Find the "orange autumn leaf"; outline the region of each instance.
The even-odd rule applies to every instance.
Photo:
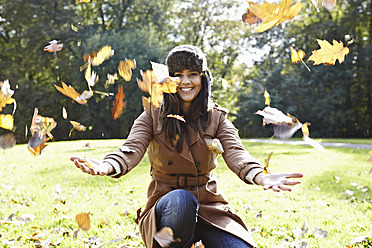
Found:
[[[32,135],[37,134],[41,137],[47,135],[51,138],[53,137],[51,133],[50,133],[57,125],[57,123],[53,118],[49,117],[44,117],[38,114],[38,110],[39,109],[35,108],[33,117],[30,129]]]
[[[61,51],[63,47],[63,44],[58,44],[58,41],[56,40],[51,40],[53,41],[49,41],[49,45],[48,45],[44,47],[44,51],[47,51],[51,53],[56,53],[57,51]]]
[[[112,56],[114,55],[114,50],[112,50],[111,46],[107,45],[106,45],[102,47],[96,52],[92,52],[89,58],[92,66],[96,66],[101,65],[104,61],[108,59]]]
[[[167,227],[163,227],[162,229],[155,233],[154,238],[161,247],[169,247],[170,244],[174,242],[178,242],[182,241],[178,238],[174,240],[173,231],[171,228]]]
[[[87,103],[86,99],[92,98],[93,92],[91,91],[84,90],[82,94],[81,95],[70,85],[67,86],[63,81],[62,83],[62,87],[60,87],[56,85],[55,86],[58,91],[74,100],[80,104],[85,104]]]
[[[303,5],[300,1],[292,5],[292,0],[283,0],[277,4],[273,4],[265,2],[261,5],[247,0],[249,10],[252,11],[255,16],[263,20],[263,21],[259,26],[254,29],[258,32],[263,32],[273,27],[278,25],[283,22],[288,20],[292,20],[296,16],[297,16],[299,12]]]
[[[120,61],[118,68],[119,74],[125,81],[129,81],[131,80],[132,72],[136,67],[136,61],[134,60],[129,59],[125,59],[125,60]]]
[[[181,121],[185,123],[186,123],[186,122],[183,116],[178,115],[174,114],[169,114],[165,117],[169,118],[173,118]]]
[[[89,213],[80,213],[75,216],[75,220],[80,228],[85,231],[87,231],[89,230],[91,226],[90,225],[90,220]]]
[[[370,157],[367,161],[368,162],[372,162],[372,150],[369,151]]]
[[[258,18],[248,7],[246,11],[242,16],[242,20],[243,22],[251,25],[259,23],[263,20],[259,18]]]
[[[305,56],[305,52],[302,50],[298,50],[298,51],[292,47],[290,47],[291,53],[291,60],[293,63],[297,63],[301,61],[304,57]]]
[[[13,129],[14,121],[13,115],[9,114],[3,115],[5,114],[0,114],[0,128],[8,129],[11,130]]]
[[[73,130],[76,130],[81,132],[82,131],[86,131],[86,126],[83,125],[78,122],[74,121],[71,120],[70,122],[73,127],[72,128],[69,133],[69,137],[70,137]]]
[[[119,118],[122,112],[123,108],[125,108],[126,104],[127,103],[123,101],[125,97],[125,95],[123,91],[123,86],[120,86],[118,92],[115,97],[115,102],[113,106],[112,112],[112,116],[114,120],[115,120]]]
[[[51,139],[48,137],[47,139],[44,135],[44,137],[40,139],[40,137],[35,133],[30,140],[27,147],[28,151],[29,151],[35,156],[39,156],[43,150],[47,145],[46,142]],[[41,142],[40,144],[34,147],[33,144],[39,142],[34,141],[35,139]]]
[[[311,56],[307,59],[313,61],[314,61],[314,65],[322,64],[323,63],[326,65],[335,65],[336,61],[337,60],[338,60],[340,64],[344,61],[345,56],[349,53],[349,49],[348,46],[344,47],[342,41],[338,42],[334,39],[332,46],[327,40],[323,40],[317,39],[318,44],[321,48],[318,50],[313,51]]]

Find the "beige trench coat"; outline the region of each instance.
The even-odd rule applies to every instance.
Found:
[[[230,210],[228,203],[224,197],[217,189],[217,182],[210,173],[217,165],[217,154],[211,152],[205,142],[198,142],[194,131],[190,127],[189,132],[191,138],[189,143],[185,142],[182,153],[178,153],[166,140],[165,133],[161,131],[161,126],[158,127],[159,109],[152,109],[152,111],[146,110],[136,119],[129,135],[123,146],[105,157],[104,162],[111,163],[120,163],[121,173],[114,176],[115,178],[125,175],[140,162],[147,149],[153,175],[153,179],[148,188],[148,202],[139,219],[140,232],[147,248],[154,247],[153,235],[157,232],[156,223],[155,207],[158,200],[173,189],[182,186],[195,195],[199,202],[198,217],[212,225],[238,236],[254,247],[254,241],[243,221]],[[222,155],[227,165],[240,179],[249,184],[245,177],[252,168],[263,168],[259,161],[252,157],[244,148],[238,135],[237,130],[226,117],[226,113],[214,107],[211,113],[210,121],[205,131],[205,139],[218,138],[224,148]],[[166,178],[170,176],[175,180],[154,180],[155,174]],[[194,184],[198,174],[202,180],[194,186],[189,186]],[[177,177],[176,175],[188,175],[184,176]]]

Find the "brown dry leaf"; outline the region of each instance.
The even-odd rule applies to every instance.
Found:
[[[86,131],[86,126],[83,125],[78,122],[74,121],[70,121],[70,123],[71,123],[73,127],[70,131],[69,134],[69,138],[71,135],[73,130],[76,130],[81,132],[82,131]]]
[[[131,80],[132,72],[136,67],[136,61],[131,59],[126,59],[121,61],[120,62],[118,68],[119,74],[125,81],[129,81]]]
[[[41,143],[39,142],[33,142],[35,137],[36,138],[39,139],[39,136],[35,133],[29,141],[27,148],[34,156],[39,156],[43,150],[47,145],[46,142],[50,140],[49,136],[47,139],[45,136],[41,139]],[[40,144],[34,147],[33,146],[34,143],[40,143]]]
[[[62,87],[60,87],[56,85],[55,86],[58,91],[74,100],[80,104],[86,104],[87,102],[86,100],[92,97],[93,96],[93,92],[91,91],[84,90],[82,94],[80,95],[71,85],[67,86],[63,81],[62,83]]]
[[[264,91],[265,105],[270,106],[271,100],[269,93],[268,94],[267,90]]]
[[[248,7],[246,11],[242,16],[242,20],[243,22],[251,25],[259,23],[263,20],[262,19],[257,17]]]
[[[124,102],[125,95],[123,91],[123,86],[120,86],[118,92],[115,97],[115,102],[113,106],[112,112],[112,116],[114,120],[117,120],[120,116],[122,112],[123,108],[125,108],[126,104],[126,102]]]
[[[12,130],[14,125],[14,120],[13,115],[8,114],[4,115],[5,114],[0,114],[0,128],[2,128]]]
[[[201,240],[197,242],[190,247],[192,248],[204,248],[205,247]]]
[[[178,242],[182,241],[178,238],[175,240],[173,236],[174,235],[172,229],[168,227],[163,227],[161,230],[156,233],[155,232],[154,238],[161,247],[169,247],[170,244],[174,242]]]
[[[50,132],[56,127],[57,123],[53,118],[49,117],[44,117],[38,114],[38,110],[39,109],[35,108],[33,117],[30,129],[32,136],[35,132],[36,133],[40,136],[44,136],[47,135],[51,138],[53,138],[52,134]]]
[[[8,134],[4,134],[0,136],[0,147],[4,149],[5,151],[5,149],[14,147],[16,143],[16,139],[14,135],[11,133],[6,133]]]
[[[296,16],[297,16],[299,12],[303,5],[300,1],[292,5],[292,0],[283,0],[278,4],[273,4],[265,2],[261,5],[247,0],[250,11],[252,11],[255,16],[263,20],[263,21],[259,26],[254,29],[258,32],[263,32],[271,28],[276,25],[278,25],[283,22],[288,20],[292,20]]]
[[[87,231],[89,230],[91,226],[90,225],[90,220],[89,213],[80,213],[75,216],[75,220],[80,228],[85,231]]]
[[[323,40],[317,39],[318,44],[321,48],[318,50],[313,51],[311,56],[307,59],[313,61],[314,61],[314,65],[317,65],[323,63],[326,65],[335,65],[336,61],[337,60],[338,60],[340,64],[344,61],[345,56],[349,53],[349,49],[348,46],[344,47],[342,41],[338,42],[334,39],[332,46],[327,40]]]

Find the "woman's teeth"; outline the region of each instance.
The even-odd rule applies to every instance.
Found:
[[[180,89],[184,92],[189,92],[193,90],[193,87],[189,87],[191,88],[182,88]]]

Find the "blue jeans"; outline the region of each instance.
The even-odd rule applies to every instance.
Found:
[[[206,248],[253,248],[250,245],[238,237],[208,224],[204,221],[197,218],[198,208],[199,204],[198,201],[194,195],[188,191],[179,189],[170,192],[160,199],[156,206],[157,225],[158,231],[164,227],[169,227],[173,230],[175,239],[180,238],[181,242],[174,242],[168,247],[182,247],[189,248],[195,242],[201,240]],[[155,247],[160,247],[157,243]]]

